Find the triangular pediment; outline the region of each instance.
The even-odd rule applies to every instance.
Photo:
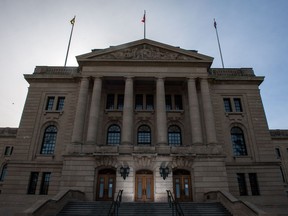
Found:
[[[113,46],[106,49],[102,49],[94,50],[91,52],[77,57],[78,62],[105,61],[146,61],[159,62],[157,61],[166,62],[201,62],[212,63],[213,58],[208,56],[197,53],[197,51],[185,50],[178,47],[174,47],[169,45],[146,39],[144,39],[117,46]]]

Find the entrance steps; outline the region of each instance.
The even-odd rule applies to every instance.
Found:
[[[123,202],[119,209],[119,216],[165,216],[172,215],[172,210],[167,203],[159,203],[155,202],[151,203]],[[61,211],[57,216],[103,216],[108,214],[111,202],[69,202]],[[180,203],[185,216],[193,215],[191,216],[232,216],[219,202],[203,203],[186,202],[184,203]]]

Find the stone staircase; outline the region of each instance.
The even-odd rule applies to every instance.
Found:
[[[121,203],[121,207],[119,209],[119,216],[163,216],[172,215],[172,210],[167,203],[142,203],[133,202],[129,203]],[[61,211],[57,216],[103,216],[108,214],[111,202],[69,202]],[[181,203],[182,210],[185,216],[232,216],[221,204],[217,202],[205,203],[196,203],[188,202],[186,203]]]

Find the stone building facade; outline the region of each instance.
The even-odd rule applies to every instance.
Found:
[[[219,190],[228,192],[237,197],[260,205],[278,200],[287,202],[286,192],[287,160],[282,163],[275,153],[275,148],[287,144],[288,136],[280,138],[269,130],[258,86],[263,82],[264,77],[256,76],[251,68],[233,68],[225,69],[211,68],[213,58],[191,50],[186,50],[146,39],[129,43],[104,49],[96,49],[89,53],[77,57],[79,67],[59,67],[37,66],[33,74],[23,75],[30,85],[20,124],[18,129],[2,129],[0,137],[1,163],[0,201],[8,206],[9,200],[17,199],[23,208],[38,199],[47,199],[64,190],[73,189],[83,191],[87,200],[112,200],[120,189],[124,189],[122,201],[165,202],[167,198],[166,190],[171,190],[178,201],[204,201],[205,193]],[[283,148],[285,152],[287,158],[287,150]]]

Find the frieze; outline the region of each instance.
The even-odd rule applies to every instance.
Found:
[[[190,56],[164,49],[146,44],[144,44],[139,46],[133,47],[131,47],[117,51],[102,55],[98,56],[97,55],[97,59],[119,59],[126,60],[124,59],[135,60],[173,60],[186,61],[193,60],[197,59]]]

